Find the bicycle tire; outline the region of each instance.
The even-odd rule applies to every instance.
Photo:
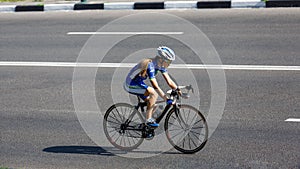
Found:
[[[121,150],[128,151],[130,151],[137,148],[143,142],[144,138],[142,138],[142,132],[140,131],[121,129],[121,125],[125,123],[125,122],[128,118],[133,112],[133,111],[137,111],[133,106],[127,103],[118,103],[113,105],[106,111],[106,112],[104,116],[103,126],[105,135],[111,144],[115,147]],[[142,123],[143,123],[143,118],[142,118],[140,113],[136,112],[129,125],[138,125]]]
[[[179,105],[178,108],[180,116],[177,116],[174,108],[169,111],[166,117],[164,126],[166,135],[168,140],[173,147],[177,150],[183,153],[187,154],[191,154],[195,153],[199,151],[204,147],[207,142],[208,136],[208,127],[207,122],[205,118],[200,111],[193,107],[189,105]],[[181,136],[178,135],[182,132],[183,135]],[[176,130],[179,131],[176,134]],[[192,139],[193,137],[196,141]]]

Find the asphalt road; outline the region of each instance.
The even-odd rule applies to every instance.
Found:
[[[77,117],[73,103],[72,88],[74,68],[56,67],[44,67],[0,66],[0,132],[0,167],[19,168],[296,168],[300,168],[300,123],[284,121],[289,118],[300,118],[300,90],[300,70],[288,71],[270,70],[266,71],[250,70],[225,70],[226,80],[226,102],[222,119],[203,150],[196,154],[190,155],[181,154],[174,150],[148,158],[125,158],[107,151],[113,147],[97,145],[84,131]],[[223,64],[228,65],[260,65],[299,66],[300,42],[300,9],[244,9],[186,10],[154,11],[176,15],[187,20],[198,27],[210,40],[218,53]],[[75,62],[90,36],[86,35],[68,35],[67,32],[94,32],[114,19],[131,14],[142,14],[149,11],[83,11],[79,12],[19,13],[4,13],[0,15],[0,61],[43,62]],[[186,47],[177,41],[164,36],[150,35],[138,35],[116,45],[102,62],[121,62],[124,58],[123,53],[135,52],[131,48],[145,49],[163,42],[171,45],[185,63],[202,64]],[[113,103],[111,97],[111,81],[115,68],[99,68],[95,80],[97,102],[103,111]],[[211,90],[207,70],[192,70],[199,87],[201,99],[201,110],[207,115],[209,108],[210,94]],[[172,22],[166,22],[164,26],[179,26]],[[180,71],[172,70],[172,75],[180,74]],[[156,26],[155,22],[144,27]],[[104,47],[95,45],[99,51]]]

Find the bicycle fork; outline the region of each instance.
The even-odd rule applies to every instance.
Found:
[[[180,112],[180,108],[179,110],[180,105],[175,105],[174,108],[175,114],[177,119],[179,123],[182,128],[187,128],[188,126],[184,121],[184,120]]]

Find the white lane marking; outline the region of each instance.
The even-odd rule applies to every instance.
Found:
[[[268,70],[287,71],[298,71],[300,70],[300,66],[279,66],[257,65],[214,65],[192,64],[173,64],[168,68],[181,69],[214,69],[219,70],[217,69],[226,70]],[[0,66],[18,66],[39,67],[79,67],[96,68],[94,67],[101,68],[107,68],[122,67],[126,68],[127,67],[132,67],[137,63],[90,63],[62,62],[10,62],[2,61],[4,62],[0,62]]]
[[[180,35],[184,33],[182,32],[69,32],[66,34],[71,35],[150,35],[148,34],[155,35]]]
[[[284,121],[288,122],[300,122],[300,118],[289,118]]]
[[[262,65],[206,65],[188,64],[178,64],[173,66],[176,66],[176,68],[180,68],[180,67],[184,68],[195,69],[215,69],[232,70],[282,70],[294,70],[294,71],[298,70],[298,71],[300,70],[300,66],[280,66]],[[170,68],[174,67],[171,65],[170,64]]]

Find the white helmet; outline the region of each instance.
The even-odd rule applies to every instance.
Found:
[[[158,56],[163,59],[165,60],[174,61],[175,59],[175,52],[171,49],[165,46],[161,46],[157,48]]]

